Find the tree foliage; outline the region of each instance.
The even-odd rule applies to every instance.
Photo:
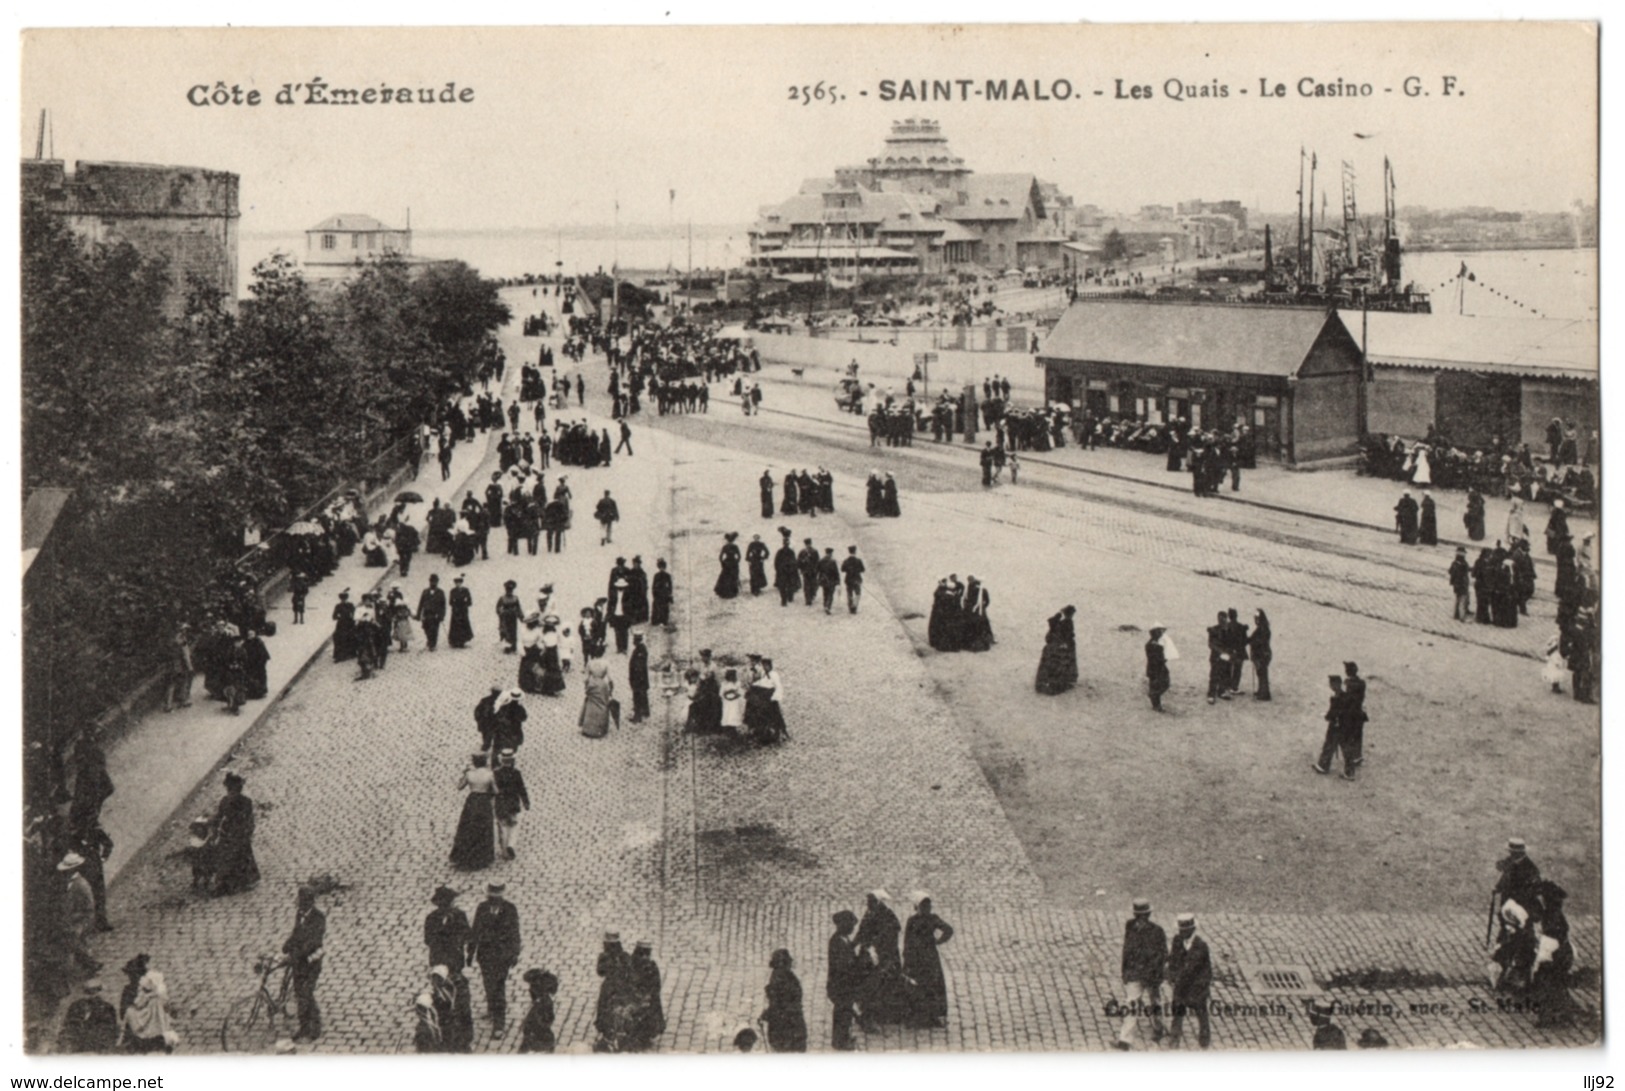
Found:
[[[31,579],[25,641],[29,718],[32,737],[50,737],[83,723],[161,662],[179,620],[201,620],[241,551],[243,526],[282,527],[368,466],[472,382],[494,349],[493,333],[511,317],[493,285],[459,262],[436,266],[415,279],[400,259],[382,258],[328,297],[317,294],[288,256],[277,254],[256,266],[247,298],[235,314],[218,292],[193,282],[183,319],[165,319],[166,269],[126,245],[88,244],[48,215],[24,212],[22,267],[24,484],[74,489],[73,515],[52,534],[50,579]]]
[[[1113,228],[1105,236],[1102,243],[1102,257],[1105,262],[1110,263],[1121,261],[1129,256],[1129,247],[1120,230]]]

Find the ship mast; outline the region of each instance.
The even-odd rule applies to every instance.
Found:
[[[1314,241],[1314,196],[1315,174],[1319,159],[1315,153],[1311,152],[1309,179],[1308,208],[1307,259],[1307,283],[1311,285],[1317,283],[1315,267],[1316,261]]]
[[[1384,162],[1384,229],[1382,273],[1389,287],[1396,290],[1400,287],[1401,275],[1400,245],[1397,228],[1397,197],[1394,177],[1390,162],[1385,155]]]
[[[1300,145],[1300,177],[1297,191],[1298,205],[1297,238],[1294,273],[1301,286],[1304,282],[1304,260],[1305,256],[1304,243],[1304,202],[1305,194],[1304,183],[1305,161],[1305,149]]]
[[[1359,265],[1359,254],[1356,233],[1357,214],[1356,209],[1355,188],[1356,174],[1352,164],[1345,160],[1341,163],[1342,169],[1343,218],[1344,224],[1346,261],[1351,270],[1357,270]]]

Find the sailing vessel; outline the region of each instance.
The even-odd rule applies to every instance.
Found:
[[[1402,280],[1402,247],[1398,236],[1396,188],[1391,162],[1384,157],[1384,206],[1380,239],[1370,222],[1359,219],[1356,200],[1356,171],[1348,160],[1341,163],[1342,212],[1340,224],[1330,223],[1326,214],[1327,196],[1322,192],[1322,226],[1316,230],[1314,201],[1318,154],[1308,152],[1307,233],[1305,227],[1304,151],[1300,148],[1299,235],[1295,256],[1278,259],[1267,253],[1264,298],[1267,302],[1431,314],[1430,297]]]

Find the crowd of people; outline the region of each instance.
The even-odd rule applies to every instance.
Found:
[[[815,474],[807,469],[785,471],[782,484],[782,498],[776,513],[783,516],[806,515],[815,518],[820,512],[835,513],[834,476],[821,465]],[[765,469],[759,481],[759,495],[762,518],[772,519],[775,515],[774,496],[775,481],[771,468]]]
[[[1502,498],[1547,502],[1562,498],[1572,507],[1589,507],[1598,501],[1598,479],[1594,467],[1600,465],[1600,441],[1596,428],[1584,436],[1576,422],[1554,418],[1546,430],[1547,450],[1544,459],[1526,443],[1510,445],[1496,434],[1487,447],[1465,448],[1430,425],[1424,438],[1407,442],[1402,436],[1375,435],[1362,442],[1359,473],[1406,482],[1421,488],[1461,489]]]
[[[716,736],[731,744],[779,745],[790,738],[781,703],[783,695],[782,679],[771,658],[750,652],[744,662],[731,658],[714,659],[711,649],[700,649],[696,663],[682,673],[687,705],[683,733],[696,736]]]
[[[449,408],[423,448],[445,450],[480,431],[506,428],[486,496],[428,508],[420,535],[407,499],[370,524],[353,495],[336,500],[293,545],[296,624],[311,586],[357,548],[373,568],[397,565],[404,580],[418,546],[461,567],[486,556],[489,530],[504,526],[511,556],[548,530],[548,552],[562,549],[572,496],[562,475],[549,497],[544,474],[552,459],[582,468],[610,463],[610,433],[558,418],[550,440],[540,400],[533,409],[540,438],[519,431],[522,406],[484,395]],[[525,742],[526,696],[562,696],[573,659],[549,583],[530,610],[511,579],[494,605],[499,643],[518,658],[515,685],[495,684],[473,711],[480,742],[454,784],[463,797],[448,860],[459,871],[479,871],[517,858],[519,821],[532,805],[518,760]],[[854,1027],[943,1027],[949,1010],[939,947],[954,935],[921,891],[905,927],[878,889],[868,895],[862,919],[846,909],[834,915],[827,957],[835,1049],[855,1049]],[[507,1033],[507,981],[521,953],[519,914],[494,880],[471,925],[448,886],[436,888],[424,933],[430,969],[415,1002],[414,1047],[420,1052],[469,1053],[475,1039],[468,968],[479,967],[494,1038]],[[650,665],[643,626],[670,626],[673,587],[663,559],[651,579],[638,556],[616,558],[604,596],[582,611],[576,630],[584,676],[580,734],[600,739],[621,722],[607,643],[626,656],[633,724],[649,719]],[[760,364],[708,330],[628,326],[625,353],[597,319],[573,318],[565,355],[580,361],[589,345],[606,353],[617,418],[638,412],[644,389],[666,411],[705,411],[706,383]],[[65,913],[34,911],[26,925],[58,963],[79,974],[100,970],[84,943],[88,930],[107,926],[100,863],[113,848],[97,824],[99,806],[75,800],[68,821],[39,820],[29,831],[30,862]],[[362,679],[384,669],[390,654],[409,651],[418,625],[431,652],[447,619],[452,649],[473,643],[473,599],[459,574],[448,597],[432,573],[413,608],[400,582],[351,604],[345,590],[333,612],[334,660],[357,660]],[[1536,996],[1558,1012],[1572,961],[1560,889],[1513,862],[1498,888],[1497,988]],[[768,656],[716,657],[704,648],[682,676],[686,734],[721,737],[745,746],[788,742],[781,677]],[[757,534],[742,552],[732,531],[724,536],[714,594],[725,601],[741,595],[743,563],[752,596],[773,585],[787,607],[798,592],[829,614],[844,583],[850,613],[858,612],[865,566],[852,545],[843,559],[780,526],[781,547],[773,554]],[[1123,984],[1163,1035],[1157,998],[1164,979],[1173,983],[1173,1041],[1187,1013],[1196,1016],[1200,1046],[1209,1045],[1210,955],[1187,913],[1171,946],[1138,900],[1124,945]],[[611,932],[599,957],[595,1051],[646,1052],[665,1031],[660,972],[647,942],[627,953]],[[1213,493],[1256,457],[1248,428],[1202,433],[1181,420],[1164,426],[1083,415],[1079,439],[1164,452],[1173,471],[1189,458],[1198,496]],[[235,771],[214,814],[193,820],[191,854],[195,889],[226,896],[255,886],[254,806]],[[1596,573],[1567,535],[1559,502],[1546,544],[1558,561],[1559,637],[1553,651],[1568,664],[1577,701],[1592,699],[1596,682]],[[223,624],[196,642],[186,629],[176,644],[187,678],[201,665],[207,690],[235,708],[266,693],[266,647],[250,626]],[[1535,589],[1526,533],[1468,566],[1460,549],[1449,575],[1465,622],[1467,584],[1478,592],[1477,621],[1515,626]],[[1209,705],[1241,693],[1247,663],[1253,663],[1254,698],[1270,701],[1271,630],[1262,608],[1247,625],[1229,608],[1207,629]],[[980,412],[997,437],[983,451],[984,484],[1008,461],[1014,480],[1020,452],[1062,446],[1070,417],[1063,409],[1009,410],[1009,380],[989,379]],[[939,580],[926,631],[936,651],[988,651],[994,644],[987,590],[975,576]],[[112,1019],[114,1049],[172,1049],[163,980],[142,957],[125,968],[132,982]],[[1326,737],[1313,771],[1327,775],[1338,752],[1349,781],[1363,762],[1366,684],[1352,662],[1331,678]],[[774,1052],[800,1052],[808,1047],[803,993],[789,949],[773,951],[759,1025]],[[304,889],[285,954],[305,967],[297,992],[301,1038],[320,1035],[314,990],[321,957],[313,892]],[[771,469],[760,478],[762,517],[834,513],[833,476],[821,468],[786,472],[778,505]],[[1075,606],[1050,616],[1034,684],[1039,694],[1060,695],[1080,681]],[[520,1052],[552,1052],[558,976],[543,968],[523,974],[532,1004],[521,1024]],[[107,1045],[109,1017],[93,980],[63,1026],[68,1041]],[[1160,711],[1178,653],[1165,626],[1155,625],[1144,647],[1151,706]],[[1402,542],[1434,544],[1438,528],[1430,497],[1415,505],[1406,493],[1395,515]],[[870,432],[905,444],[925,423],[909,401],[876,407]],[[877,470],[866,481],[866,515],[899,517],[896,481]],[[960,403],[944,397],[931,415],[938,439],[963,425]],[[607,490],[595,513],[607,545],[619,515]],[[95,792],[93,746],[75,783]],[[1136,1016],[1128,1014],[1117,1045],[1130,1049]],[[1336,1041],[1322,1012],[1315,1043]],[[545,380],[526,366],[528,392],[545,390]]]

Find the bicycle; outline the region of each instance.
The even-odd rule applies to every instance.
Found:
[[[253,968],[259,979],[255,991],[232,1002],[220,1028],[221,1049],[226,1052],[251,1053],[273,1053],[276,1041],[289,1036],[296,1025],[296,1014],[290,1007],[291,967],[288,962],[275,955],[267,954],[255,958]],[[281,981],[274,994],[269,984],[271,976],[279,970],[283,971]]]

